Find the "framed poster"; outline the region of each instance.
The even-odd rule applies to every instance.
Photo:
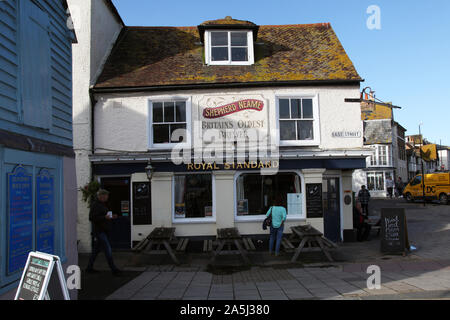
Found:
[[[175,219],[185,218],[186,216],[185,211],[186,213],[185,207],[185,203],[180,203],[182,204],[175,204]]]
[[[204,210],[205,212],[205,217],[212,217],[213,215],[213,207],[211,206],[206,206]]]
[[[244,216],[249,214],[248,209],[248,199],[244,199],[242,200],[238,200],[237,209],[237,215],[240,216]]]
[[[306,218],[303,211],[303,195],[300,193],[297,193],[293,194],[288,194],[287,197],[287,214],[291,216],[293,215],[300,216],[303,218]]]
[[[55,230],[54,225],[55,221],[54,190],[54,178],[47,169],[42,169],[36,179],[36,245],[36,249],[41,252],[53,254],[55,250],[54,243],[55,245]]]
[[[27,173],[27,170],[22,166],[17,166],[12,173],[8,174],[8,248],[7,273],[12,274],[18,271],[24,267],[28,257],[28,253],[33,250],[33,197],[32,193],[33,189],[32,175]]]

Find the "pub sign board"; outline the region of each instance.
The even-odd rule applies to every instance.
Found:
[[[408,249],[409,251],[409,245],[407,227],[405,209],[403,208],[382,208],[381,211],[381,252],[389,254],[405,254]]]

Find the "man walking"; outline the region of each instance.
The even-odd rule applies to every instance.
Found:
[[[97,200],[92,204],[89,215],[89,219],[92,223],[93,229],[93,235],[95,239],[95,243],[90,257],[88,266],[86,271],[89,273],[95,273],[97,272],[93,267],[96,258],[99,252],[103,249],[108,263],[112,271],[113,275],[119,276],[121,272],[115,265],[112,256],[112,250],[107,236],[109,229],[110,220],[117,218],[117,215],[112,215],[112,212],[108,211],[106,204],[109,197],[109,192],[105,190],[101,189],[97,193]]]
[[[361,188],[361,189],[358,194],[358,199],[359,203],[361,203],[362,214],[366,217],[369,215],[368,206],[370,199],[371,196],[369,191],[367,190],[365,185],[364,184]]]
[[[389,198],[392,199],[393,197],[393,190],[395,186],[395,184],[391,176],[388,176],[386,180],[386,185]]]

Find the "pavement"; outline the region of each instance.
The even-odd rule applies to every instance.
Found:
[[[405,257],[381,254],[379,240],[374,233],[370,241],[359,243],[343,243],[332,255],[336,262],[330,264],[321,253],[302,254],[298,263],[290,263],[291,253],[284,253],[278,257],[269,256],[265,249],[266,243],[259,243],[260,250],[250,255],[252,266],[244,266],[238,257],[228,256],[222,257],[213,265],[209,264],[209,255],[190,252],[180,256],[181,266],[174,266],[167,256],[150,256],[128,252],[114,253],[116,263],[126,272],[121,280],[113,279],[101,254],[98,259],[96,269],[104,271],[99,275],[86,275],[84,289],[80,291],[80,299],[137,300],[300,300],[323,299],[341,300],[388,299],[450,299],[450,206],[415,203],[411,204],[397,200],[372,200],[370,210],[372,216],[379,216],[382,207],[402,207],[406,209],[410,243],[418,249]],[[372,265],[379,266],[381,271],[381,287],[377,289],[368,289],[367,281],[371,274],[367,274],[367,268]],[[80,264],[86,263],[88,255],[80,255]],[[103,288],[102,293],[98,292],[99,288]]]

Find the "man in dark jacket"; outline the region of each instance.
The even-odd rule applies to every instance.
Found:
[[[371,228],[370,224],[368,224],[362,211],[361,203],[357,202],[354,207],[353,210],[353,224],[355,229],[356,227],[357,231],[357,241],[361,242],[363,241],[367,241],[370,235]]]
[[[108,263],[114,275],[118,275],[122,272],[115,266],[112,256],[112,250],[107,236],[109,229],[110,220],[117,218],[117,216],[112,214],[108,209],[106,205],[109,195],[108,191],[101,189],[97,193],[97,200],[92,204],[89,215],[89,219],[92,223],[92,227],[93,235],[95,239],[92,253],[91,254],[88,266],[86,271],[89,273],[95,273],[97,272],[93,267],[96,258],[99,252],[103,249]]]
[[[369,213],[368,209],[368,205],[371,197],[370,192],[367,190],[365,185],[364,184],[361,188],[361,189],[358,194],[358,201],[361,203],[362,213],[364,216],[368,217]]]

